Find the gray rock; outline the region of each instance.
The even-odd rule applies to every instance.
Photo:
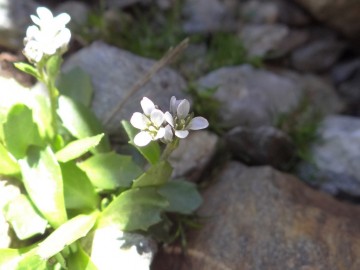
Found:
[[[214,96],[221,104],[219,111],[220,123],[226,127],[232,127],[241,125],[254,127],[265,125],[272,125],[279,114],[287,113],[296,107],[301,97],[301,89],[295,84],[293,80],[268,71],[254,68],[248,65],[220,68],[199,79],[198,84],[202,87],[219,87]]]
[[[317,112],[323,115],[333,114],[341,112],[344,109],[345,105],[342,99],[340,99],[336,91],[334,85],[330,81],[318,76],[311,74],[307,74],[301,75],[297,73],[289,71],[280,72],[282,75],[292,79],[299,87],[304,94],[304,97],[311,107]]]
[[[322,123],[318,133],[319,140],[313,144],[311,151],[310,161],[302,163],[299,167],[299,174],[303,179],[316,186],[332,194],[345,193],[354,196],[360,196],[360,154],[359,150],[360,140],[360,120],[354,117],[336,115],[326,117]]]
[[[338,90],[339,94],[349,105],[358,107],[360,103],[360,66],[359,64],[359,68],[353,76],[349,80],[345,81],[339,85]]]
[[[333,68],[331,74],[333,79],[335,83],[341,83],[351,78],[356,72],[356,71],[360,70],[360,58],[356,58],[349,61],[344,62],[340,63]]]
[[[122,8],[133,5],[137,3],[150,3],[151,0],[105,0],[106,5],[110,8]]]
[[[186,270],[190,269],[203,270],[228,270],[232,269],[253,270],[273,269],[302,270],[356,270],[360,268],[360,260],[357,255],[360,248],[360,242],[356,240],[360,235],[359,231],[360,221],[356,217],[360,215],[360,207],[340,202],[328,195],[312,189],[293,176],[279,172],[268,167],[245,167],[239,163],[231,162],[215,178],[213,183],[204,193],[204,202],[198,214],[207,217],[202,228],[193,232],[188,235],[187,251],[184,256],[178,247],[169,247],[155,262],[154,269],[160,270],[171,269]]]
[[[328,0],[324,0],[320,1],[316,0],[295,0],[298,2],[311,12],[318,20],[325,22],[330,25],[339,30],[344,34],[349,37],[355,39],[356,41],[360,41],[360,24],[358,23],[359,19],[360,9],[360,1],[346,0],[338,1]]]
[[[193,181],[197,181],[206,168],[214,156],[219,139],[216,135],[207,131],[195,131],[190,134],[188,138],[180,141],[179,146],[171,155],[169,159],[170,164],[174,167],[173,178],[187,177],[189,179]]]
[[[152,261],[157,251],[157,245],[155,241],[148,237],[135,233],[122,232],[113,226],[96,229],[92,239],[91,258],[95,265],[100,269],[117,270],[121,265],[121,269],[128,270],[149,270]],[[89,239],[85,239],[85,241]]]
[[[94,98],[92,104],[92,109],[100,120],[104,121],[105,119],[117,104],[122,101],[136,82],[148,71],[155,61],[138,56],[131,53],[106,44],[102,42],[95,42],[91,46],[84,48],[70,56],[64,65],[64,71],[68,71],[77,66],[81,68],[91,76],[94,88]],[[129,120],[134,112],[141,111],[140,100],[145,96],[150,98],[156,104],[160,106],[164,111],[168,109],[171,96],[174,95],[179,99],[187,95],[181,91],[187,87],[184,79],[176,72],[169,68],[164,68],[153,76],[150,81],[130,98],[112,120],[106,128],[109,133],[118,133],[120,129],[120,120]]]
[[[2,178],[0,178],[0,232],[0,248],[3,248],[16,247],[15,241],[16,242],[15,236],[11,233],[10,227],[6,220],[2,210],[5,205],[9,202],[15,198],[21,193],[20,190],[19,183],[15,181],[9,180]]]
[[[345,44],[336,40],[330,40],[323,39],[319,40],[316,40],[305,45],[295,50],[291,56],[291,60],[292,66],[296,69],[300,71],[313,72],[317,72],[324,71],[332,67],[339,57],[345,48]]]
[[[285,169],[289,167],[295,156],[295,147],[289,137],[283,132],[271,126],[263,126],[256,128],[239,127],[232,128],[225,136],[227,147],[235,158],[252,165],[270,165],[276,168]]]
[[[278,22],[279,16],[280,11],[277,4],[275,2],[271,1],[263,1],[256,0],[252,1],[246,1],[246,2],[242,4],[240,14],[241,12],[241,18],[246,22],[254,23],[259,24],[269,23],[269,24],[273,23]]]
[[[0,46],[10,49],[15,50],[21,49],[23,46],[23,40],[25,36],[25,32],[28,26],[32,24],[30,17],[31,14],[35,14],[35,10],[37,5],[34,1],[30,0],[0,0]]]
[[[224,1],[216,0],[186,0],[182,11],[184,18],[183,28],[185,32],[190,33],[207,33],[217,31],[225,31],[234,30],[236,26],[236,19],[235,21],[236,10],[238,5],[237,1],[231,0]]]
[[[265,24],[257,25],[253,24],[251,25],[245,25],[241,30],[239,35],[244,43],[245,48],[247,49],[247,53],[251,56],[263,56],[276,50],[279,45],[284,42],[289,33],[289,29],[285,25],[275,24]]]

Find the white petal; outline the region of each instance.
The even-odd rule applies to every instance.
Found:
[[[37,36],[38,38],[40,32],[38,27],[34,25],[30,26],[29,26],[26,31],[26,37],[29,39],[37,39]]]
[[[134,143],[138,146],[146,146],[152,139],[151,135],[148,132],[142,131],[141,132],[137,134],[134,138]]]
[[[156,127],[160,127],[163,124],[164,120],[164,114],[161,110],[155,109],[151,112],[151,113],[150,117],[151,121]]]
[[[70,22],[71,18],[68,13],[62,13],[60,14],[54,18],[54,23],[59,26],[64,26],[68,23]]]
[[[175,130],[175,134],[178,138],[182,138],[182,139],[187,137],[189,133],[189,131],[185,130]]]
[[[130,122],[134,127],[142,130],[146,128],[150,122],[144,114],[137,112],[135,112],[132,116],[130,120]]]
[[[69,29],[67,28],[63,28],[60,33],[53,39],[54,46],[58,49],[62,48],[67,47],[68,44],[71,38],[71,33]]]
[[[145,97],[141,100],[141,106],[145,115],[149,116],[154,109],[155,109],[155,105],[154,104],[149,98]]]
[[[39,18],[42,23],[52,22],[53,18],[53,15],[51,11],[45,7],[38,7],[37,10],[36,9]]]
[[[40,26],[41,25],[41,21],[38,17],[34,15],[30,15],[31,20],[35,23],[35,24]]]
[[[203,117],[197,117],[193,118],[186,128],[186,129],[195,130],[203,129],[208,127],[209,125],[208,120]]]
[[[185,117],[189,114],[190,108],[190,104],[188,100],[184,99],[185,100],[182,100],[177,108],[177,116],[181,119],[185,119]]]
[[[174,127],[174,120],[172,114],[169,112],[165,112],[164,117],[167,123],[170,124],[171,127]]]
[[[170,100],[170,111],[174,116],[176,113],[177,106],[176,105],[177,101],[175,96],[172,96]]]
[[[165,130],[164,138],[167,142],[171,142],[173,138],[173,133],[172,129],[170,125],[168,125],[164,128]]]
[[[163,138],[165,134],[165,128],[161,127],[158,131],[154,139],[155,140]]]

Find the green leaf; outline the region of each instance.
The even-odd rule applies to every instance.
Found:
[[[12,200],[4,207],[3,211],[6,219],[11,225],[15,232],[17,237],[21,240],[27,239],[37,234],[42,234],[46,231],[47,221],[42,218],[33,206],[27,196],[21,194]]]
[[[71,209],[95,209],[99,202],[99,198],[95,192],[94,188],[86,174],[73,162],[66,163],[60,163],[61,168],[64,186],[64,192],[65,202],[66,208]]]
[[[30,147],[26,158],[19,160],[20,165],[23,178],[23,182],[28,193],[32,201],[40,212],[49,222],[52,227],[58,227],[67,220],[67,216],[65,208],[63,186],[62,177],[60,167],[50,147],[43,149],[36,147]]]
[[[68,269],[71,270],[96,270],[98,269],[92,261],[88,254],[82,249],[80,244],[76,253],[69,254],[71,255],[67,258],[68,265]]]
[[[16,249],[4,248],[5,249],[0,249],[0,269],[5,269],[3,270],[10,269],[15,269],[22,257],[21,258],[22,253],[20,249]]]
[[[166,183],[170,178],[173,170],[170,164],[166,161],[161,161],[163,162],[158,163],[152,167],[135,180],[134,179],[133,187],[155,186],[162,185]]]
[[[171,181],[167,183],[158,190],[159,194],[165,197],[170,203],[166,211],[179,213],[184,214],[191,214],[200,206],[202,202],[202,198],[197,189],[196,185],[190,182],[183,180],[174,180],[176,181]]]
[[[58,113],[62,121],[65,128],[76,138],[80,139],[97,135],[98,134],[103,133],[102,125],[90,109],[79,103],[72,100],[68,97],[64,96],[59,96],[59,102]],[[107,137],[106,136],[96,148],[97,152],[106,152],[110,151],[110,144]]]
[[[18,270],[45,270],[49,269],[48,267],[47,260],[42,259],[39,255],[31,254],[29,254],[21,259],[19,262],[19,263],[15,269]]]
[[[167,200],[157,192],[155,188],[147,187],[141,188],[131,189],[123,192],[111,202],[103,212],[99,221],[99,227],[103,227],[111,224],[116,225],[119,229],[128,231],[141,230],[147,230],[152,225],[158,223],[161,219],[160,215],[169,204]]]
[[[18,63],[14,63],[14,66],[18,69],[34,77],[38,80],[41,80],[41,77],[39,73],[36,68],[31,65],[30,65],[26,63],[20,62],[16,62]]]
[[[57,76],[60,70],[60,67],[62,63],[62,58],[60,55],[56,54],[55,54],[48,59],[46,63],[46,69],[48,77],[55,79]]]
[[[24,157],[29,146],[32,145],[42,145],[43,143],[41,141],[37,126],[33,121],[32,110],[22,104],[18,104],[13,106],[9,112],[6,123],[3,124],[4,139],[6,146],[9,151],[14,157],[18,159]]]
[[[140,153],[144,156],[146,160],[148,160],[150,164],[154,165],[155,164],[160,160],[161,153],[159,145],[156,141],[151,141],[148,145],[144,147],[140,147],[134,144],[133,140],[135,136],[139,131],[139,130],[133,127],[130,123],[130,122],[123,120],[121,123],[125,130],[130,140],[129,142],[135,147],[137,148]]]
[[[65,246],[67,246],[73,243],[79,239],[85,236],[91,229],[94,225],[99,213],[95,212],[89,215],[79,215],[69,220],[63,224],[47,237],[44,241],[40,243],[36,252],[41,258],[49,258],[53,256],[63,250]]]
[[[81,156],[99,144],[99,143],[104,136],[104,134],[100,134],[95,136],[77,140],[71,142],[62,149],[56,153],[56,157],[58,161],[62,162],[66,162],[77,158]]]
[[[6,150],[4,146],[0,143],[0,175],[5,175],[12,176],[18,174],[20,171],[19,165],[18,164],[13,156]]]
[[[142,170],[135,164],[130,156],[120,155],[113,152],[102,154],[97,154],[91,157],[85,161],[77,165],[86,173],[93,185],[100,189],[105,190],[111,190],[115,189],[119,187],[130,187],[132,181],[142,173]]]
[[[86,106],[90,106],[92,98],[93,92],[93,88],[90,76],[79,67],[76,67],[63,74],[61,74],[57,82],[58,88],[62,94],[70,97]]]

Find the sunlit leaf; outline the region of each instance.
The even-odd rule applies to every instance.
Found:
[[[94,264],[88,254],[79,246],[77,252],[75,253],[69,254],[71,255],[67,258],[68,268],[70,270],[98,270],[98,269]]]
[[[99,223],[99,227],[108,226],[106,225],[112,224],[123,230],[131,231],[136,230],[145,230],[152,225],[161,221],[160,215],[169,204],[167,200],[157,192],[155,188],[146,187],[144,188],[139,188],[127,190],[114,199],[102,213]]]
[[[149,163],[153,165],[159,162],[161,153],[159,145],[156,141],[151,141],[147,146],[141,147],[138,146],[134,144],[133,140],[135,136],[139,131],[139,130],[133,127],[130,123],[130,122],[123,120],[121,123],[125,130],[129,138],[131,144],[138,149],[138,150],[145,158],[145,159],[149,161]]]
[[[28,74],[33,76],[34,77],[39,80],[41,78],[37,70],[33,66],[26,63],[20,62],[16,62],[18,63],[14,63],[14,66],[18,69]]]
[[[58,54],[54,54],[47,60],[46,65],[46,70],[50,78],[56,78],[60,70],[60,67],[62,63],[62,57]]]
[[[151,167],[148,170],[135,180],[134,179],[133,187],[154,186],[162,185],[166,183],[169,179],[172,173],[172,168],[168,161],[163,161]]]
[[[36,252],[40,256],[43,258],[49,258],[53,256],[64,249],[64,247],[69,245],[73,243],[77,240],[85,236],[91,229],[94,225],[98,216],[97,211],[89,215],[79,215],[69,220],[63,224],[47,237],[44,241],[40,243]]]
[[[120,155],[113,152],[109,153],[101,154],[97,154],[89,158],[85,161],[78,164],[79,167],[86,173],[93,185],[100,189],[106,190],[110,190],[115,189],[119,187],[129,187],[134,179],[139,176],[143,171],[135,164],[130,156]]]
[[[73,162],[68,162],[66,163],[60,163],[61,168],[64,186],[64,192],[65,202],[66,208],[71,209],[95,209],[99,202],[99,198],[95,192],[94,188],[86,174]]]
[[[93,88],[90,76],[79,67],[75,67],[75,68],[63,74],[61,74],[57,82],[58,89],[63,95],[68,96],[77,101],[85,105],[86,106],[90,106],[93,93]]]
[[[29,146],[30,145],[42,145],[43,143],[40,138],[37,126],[33,121],[32,112],[29,108],[22,104],[19,104],[12,107],[8,114],[6,123],[4,123],[3,128],[5,145],[9,151],[14,157],[18,159],[24,157]]]
[[[101,124],[94,114],[90,109],[66,96],[59,96],[59,104],[58,113],[62,121],[64,126],[75,138],[80,139],[97,135],[103,133],[103,129]],[[97,151],[102,152],[106,152],[110,151],[110,144],[107,137],[104,137],[101,142],[96,148]]]
[[[26,158],[19,160],[20,165],[23,178],[23,183],[32,201],[40,212],[49,222],[55,228],[59,226],[67,220],[67,216],[65,208],[63,186],[61,171],[60,167],[50,147],[43,149],[36,147],[30,147],[28,152]]]
[[[47,221],[43,218],[42,218],[33,206],[27,196],[21,194],[12,200],[5,206],[3,210],[5,218],[11,225],[15,232],[17,237],[21,240],[29,238],[37,234],[42,234],[46,231]]]
[[[19,165],[18,164],[13,156],[6,150],[4,146],[0,143],[0,175],[9,175],[9,176],[18,174],[20,171]]]
[[[202,202],[202,198],[197,189],[196,184],[183,180],[177,180],[175,181],[171,181],[167,183],[163,186],[159,188],[158,192],[163,196],[169,201],[169,205],[166,211],[179,213],[184,214],[191,214],[200,206]]]
[[[66,162],[77,158],[84,154],[99,144],[99,143],[104,136],[104,134],[100,134],[95,136],[85,138],[70,142],[70,143],[60,150],[60,151],[56,152],[56,157],[58,161],[62,162]]]

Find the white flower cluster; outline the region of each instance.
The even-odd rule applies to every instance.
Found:
[[[134,137],[134,143],[139,146],[146,146],[151,141],[157,140],[159,139],[165,143],[171,143],[175,136],[179,138],[185,138],[189,135],[189,130],[197,130],[206,128],[209,124],[207,120],[203,117],[193,117],[193,114],[189,114],[190,109],[190,105],[189,101],[185,99],[181,100],[178,100],[173,96],[170,101],[170,112],[168,111],[164,113],[156,107],[152,101],[146,97],[142,98],[141,105],[144,113],[135,112],[130,119],[130,123],[136,128],[142,130]]]
[[[71,32],[65,25],[70,21],[70,17],[66,12],[54,17],[50,10],[44,7],[39,7],[37,10],[37,16],[31,14],[31,19],[35,24],[28,27],[26,32],[26,36],[24,42],[25,47],[23,52],[30,62],[37,63],[41,61],[43,57],[53,55],[56,53],[64,53],[66,50],[71,37]]]

